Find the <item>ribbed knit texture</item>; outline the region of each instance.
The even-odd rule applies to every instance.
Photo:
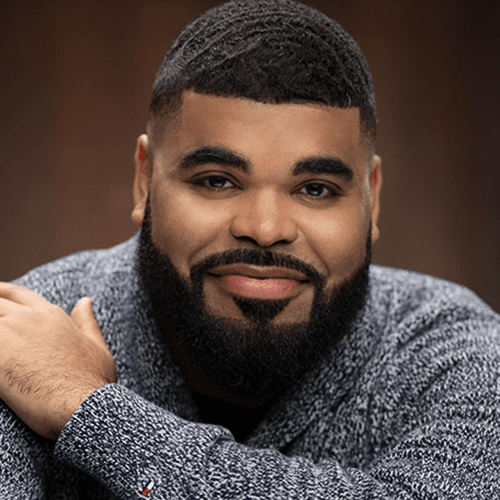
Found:
[[[153,481],[150,499],[390,499],[500,499],[500,316],[464,287],[424,275],[371,265],[369,300],[351,332],[300,385],[284,393],[243,444],[235,442],[230,432],[219,426],[197,423],[200,419],[188,385],[164,343],[145,296],[138,286],[135,259],[139,234],[112,249],[78,253],[37,268],[15,282],[32,289],[69,313],[78,299],[85,295],[94,299],[94,313],[116,361],[118,381],[94,392],[73,415],[55,445],[31,432],[0,400],[0,499],[135,499]]]

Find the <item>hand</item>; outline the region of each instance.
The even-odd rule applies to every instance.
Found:
[[[62,429],[74,412],[91,393],[102,385],[116,381],[115,365],[93,313],[91,300],[85,297],[78,301],[69,316],[59,307],[52,304],[27,288],[0,281],[0,397],[26,424],[43,437],[57,439]]]

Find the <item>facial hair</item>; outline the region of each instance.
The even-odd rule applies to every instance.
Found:
[[[251,248],[229,250],[208,256],[190,269],[190,283],[179,274],[168,257],[157,248],[152,239],[150,198],[148,194],[142,227],[140,233],[137,260],[140,283],[149,298],[154,316],[160,327],[170,324],[169,332],[177,337],[179,344],[187,352],[195,366],[215,385],[232,394],[249,395],[278,394],[298,381],[310,370],[345,336],[365,303],[369,282],[369,267],[371,260],[371,227],[368,232],[364,262],[352,275],[328,293],[324,289],[326,278],[311,266],[290,255]],[[207,313],[204,304],[203,279],[212,268],[232,264],[237,262],[261,266],[285,267],[302,272],[315,284],[316,288],[308,322],[272,324],[274,317],[287,307],[293,299],[265,300],[233,296],[233,300],[249,321],[244,323],[236,319],[214,316]]]

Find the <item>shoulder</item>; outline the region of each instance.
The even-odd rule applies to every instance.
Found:
[[[372,380],[378,379],[378,388],[389,389],[392,383],[397,384],[387,393],[406,391],[406,394],[427,388],[437,380],[445,380],[444,373],[455,374],[456,380],[467,380],[472,384],[481,384],[500,370],[500,316],[472,291],[464,286],[434,277],[418,273],[372,265],[370,295],[365,319],[366,331],[370,328],[376,332],[371,343],[371,357],[369,364]]]
[[[500,316],[472,291],[461,285],[419,273],[372,265],[371,274],[371,288],[365,323],[367,333],[372,325],[376,332],[371,343],[370,357],[359,379],[360,392],[369,394],[373,436],[377,446],[383,447],[421,426],[447,424],[456,436],[462,435],[458,428],[467,424],[472,429],[489,428],[488,432],[497,432],[500,401],[498,390],[498,374],[500,370]],[[498,442],[491,446],[497,449]]]
[[[370,272],[371,298],[375,310],[386,315],[386,319],[394,325],[404,322],[415,321],[419,318],[428,322],[450,322],[474,318],[488,320],[496,322],[500,321],[500,315],[496,312],[471,290],[462,285],[432,276],[416,272],[377,265],[371,265]]]
[[[378,333],[371,370],[379,374],[377,385],[387,395],[399,394],[407,399],[413,392],[419,397],[432,386],[442,390],[446,384],[448,389],[465,385],[469,394],[485,384],[487,380],[492,383],[500,369],[500,316],[471,290],[461,285],[434,277],[418,273],[378,266],[371,266],[371,288],[369,314],[377,324]]]
[[[84,295],[93,296],[99,294],[100,289],[115,283],[119,287],[119,282],[130,278],[134,267],[138,240],[138,232],[132,238],[120,244],[108,249],[97,249],[78,252],[45,264],[31,270],[20,278],[12,281],[12,283],[24,286],[37,293],[49,301],[66,309]]]

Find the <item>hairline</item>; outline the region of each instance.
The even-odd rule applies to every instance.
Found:
[[[177,131],[180,126],[180,119],[184,104],[184,98],[185,92],[190,89],[183,89],[168,104],[173,104],[173,108],[169,112],[164,102],[157,106],[155,110],[149,110],[146,126],[146,131],[149,141],[149,155],[151,162],[154,156],[154,150],[160,148],[163,144],[165,135],[172,131]],[[323,108],[351,109],[356,108],[358,109],[360,125],[360,144],[366,152],[369,166],[375,153],[376,132],[371,130],[367,119],[363,120],[361,107],[357,106],[353,106],[348,108],[342,108],[338,106],[331,106],[320,102],[312,101],[302,101],[293,100],[279,104],[310,104],[319,106]],[[267,103],[242,96],[226,96],[229,98],[236,98],[244,100],[266,104]],[[224,97],[214,93],[203,93],[209,95]]]

